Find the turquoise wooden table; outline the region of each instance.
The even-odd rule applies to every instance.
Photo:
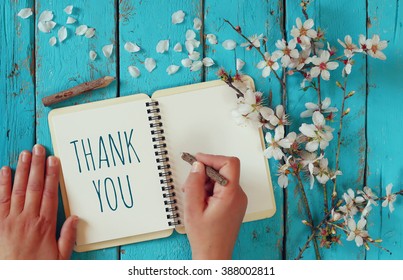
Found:
[[[172,0],[168,1],[146,0],[62,0],[13,0],[0,3],[0,165],[8,165],[15,168],[19,151],[31,148],[34,143],[41,143],[52,153],[47,117],[50,109],[142,92],[150,94],[158,89],[215,79],[219,66],[234,70],[235,56],[247,62],[243,70],[254,78],[257,88],[271,96],[274,106],[282,102],[279,82],[271,76],[265,79],[255,65],[262,59],[256,51],[247,51],[239,46],[233,51],[225,50],[220,43],[227,39],[233,39],[239,43],[245,42],[223,19],[242,27],[242,32],[248,36],[261,33],[268,37],[268,48],[272,50],[277,39],[288,36],[297,16],[303,18],[299,1],[249,0]],[[308,7],[308,14],[327,34],[327,39],[341,50],[336,40],[350,34],[356,42],[360,33],[369,37],[376,33],[389,42],[386,61],[375,60],[367,57],[357,58],[348,86],[357,93],[348,103],[352,112],[346,117],[342,140],[340,168],[344,174],[338,180],[341,192],[349,188],[358,189],[368,185],[384,196],[386,184],[393,183],[396,191],[403,187],[402,140],[403,98],[402,54],[403,36],[403,4],[396,0],[316,0]],[[273,176],[274,187],[277,209],[275,216],[269,219],[243,224],[232,256],[236,259],[294,259],[309,234],[309,229],[300,222],[306,215],[293,181],[285,190],[278,186],[277,178]],[[368,251],[341,237],[343,246],[320,250],[323,259],[403,259],[403,206],[398,197],[393,214],[383,207],[374,208],[375,213],[368,222],[368,230],[375,236],[383,239],[382,245],[392,251],[392,255],[374,246]],[[175,234],[168,238],[85,253],[74,253],[73,259],[188,259],[192,256],[186,235]],[[186,54],[173,51],[174,42],[184,42],[186,30],[193,29],[193,20],[196,16],[202,20],[203,26],[196,34],[201,39],[200,51],[203,57],[211,57],[216,62],[214,66],[191,72],[183,66],[176,74],[168,76],[164,69],[171,64],[179,64]],[[48,108],[43,106],[41,98],[79,84],[106,75],[115,76],[118,80],[109,86]],[[296,121],[290,126],[295,129],[300,123],[298,116],[304,109],[305,102],[316,100],[314,93],[301,91],[298,80],[290,76],[286,104],[290,118]],[[40,32],[37,27],[39,16],[45,10],[52,10],[57,26],[48,34]],[[322,218],[322,192],[307,189],[315,222]],[[332,98],[334,105],[340,106],[342,97],[334,82],[323,84],[325,95]],[[50,37],[55,36],[62,25],[67,27],[67,40],[52,47],[49,43]],[[75,30],[81,23],[96,29],[95,37],[75,36]],[[159,40],[169,39],[171,43],[169,52],[157,55],[155,48]],[[158,67],[149,74],[143,65],[145,57],[156,57]],[[182,9],[186,15],[183,23],[175,25],[171,23],[171,14]],[[141,48],[141,52],[129,53],[123,48],[126,41],[136,42]],[[67,14],[62,10],[68,5],[74,6],[72,15],[78,22],[66,25]],[[16,16],[20,9],[28,7],[34,8],[34,15],[26,19]],[[127,70],[131,64],[142,70],[139,78],[133,78]],[[111,57],[107,58],[102,54],[102,47],[112,43],[114,47]],[[203,37],[208,33],[216,34],[219,44],[211,45]],[[315,259],[312,245],[304,254],[304,259]],[[93,62],[88,55],[92,49],[99,55]],[[272,174],[276,174],[276,162],[270,160]],[[328,151],[333,154],[337,148],[334,142]],[[59,225],[64,217],[60,206]]]

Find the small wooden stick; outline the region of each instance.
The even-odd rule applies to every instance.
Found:
[[[206,172],[207,176],[219,184],[223,186],[225,186],[228,182],[228,180],[220,174],[216,170],[209,166],[206,166]],[[182,159],[192,165],[193,163],[197,161],[197,160],[195,157],[188,153],[183,152],[181,156]]]
[[[115,80],[115,78],[110,76],[106,76],[95,80],[83,83],[71,88],[52,95],[43,98],[42,101],[44,105],[45,106],[49,106],[81,94],[88,91],[108,86],[111,82]]]

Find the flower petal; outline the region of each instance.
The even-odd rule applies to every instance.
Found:
[[[85,37],[88,38],[92,38],[95,34],[95,28],[88,28],[86,32],[85,33]]]
[[[185,42],[185,47],[188,53],[191,54],[194,52],[194,44],[189,40]]]
[[[175,52],[182,52],[182,45],[180,43],[176,43],[178,44],[175,44],[174,49]]]
[[[316,137],[315,128],[315,126],[311,124],[302,123],[302,124],[298,130],[306,136],[311,137],[311,138]]]
[[[177,10],[179,11],[174,12],[171,17],[173,25],[174,24],[178,24],[183,22],[184,21],[185,13],[181,10]]]
[[[227,50],[231,50],[235,49],[236,45],[236,42],[234,40],[228,39],[229,40],[225,40],[222,44],[222,46],[225,47],[223,48]]]
[[[202,61],[204,66],[209,67],[215,64],[213,60],[214,59],[212,59],[208,57],[204,57]]]
[[[55,36],[54,36],[50,38],[49,41],[50,46],[54,46],[56,44],[57,40]]]
[[[216,38],[216,35],[212,34],[207,34],[206,37],[209,43],[212,44],[217,44],[218,42]]]
[[[236,70],[239,71],[242,69],[245,64],[246,63],[242,60],[238,58],[236,60]]]
[[[192,63],[192,60],[189,58],[184,58],[186,59],[182,59],[181,62],[182,65],[187,68],[191,67]]]
[[[318,111],[315,111],[313,114],[312,118],[313,120],[313,124],[314,122],[315,126],[323,126],[325,123],[325,119],[323,115]]]
[[[77,27],[75,33],[76,35],[81,36],[85,34],[88,29],[88,26],[86,25],[81,25]]]
[[[167,67],[166,72],[169,74],[167,75],[172,75],[176,73],[179,70],[180,66],[175,65],[171,65]]]
[[[339,64],[337,62],[333,61],[332,62],[328,62],[326,65],[328,70],[336,70],[334,69],[338,68]]]
[[[157,53],[163,53],[167,51],[168,51],[169,47],[169,40],[160,40],[157,45],[156,48]]]
[[[25,19],[29,17],[33,14],[32,11],[32,9],[30,8],[25,8],[21,9],[17,15],[22,18]]]
[[[46,33],[50,33],[50,32],[54,27],[57,24],[53,21],[39,21],[38,24],[38,28],[41,32]]]
[[[194,72],[200,70],[203,65],[203,62],[201,61],[193,61],[191,67],[190,66],[190,71]]]
[[[191,31],[190,29],[186,31],[186,35],[184,36],[186,36],[186,40],[192,40],[196,38],[196,34],[192,29]]]
[[[195,18],[193,21],[194,23],[193,28],[196,30],[200,30],[202,26],[202,22],[199,18]]]
[[[72,14],[73,9],[73,5],[69,5],[65,7],[64,12],[69,15]]]
[[[97,55],[98,54],[94,51],[92,49],[89,53],[89,56],[92,61],[94,61],[96,59]]]
[[[64,41],[67,37],[67,31],[66,27],[62,26],[58,31],[58,38],[60,43]]]
[[[192,52],[190,55],[189,53],[189,58],[194,61],[197,60],[199,60],[200,56],[200,53],[196,51]]]
[[[140,74],[141,74],[139,69],[135,66],[129,66],[128,69],[129,72],[132,77],[136,78],[140,76]]]
[[[156,67],[156,61],[152,58],[146,58],[144,63],[145,67],[146,68],[148,72],[152,72]]]
[[[140,47],[135,43],[133,43],[129,41],[130,42],[126,42],[124,46],[124,49],[129,52],[132,53],[140,51]]]
[[[103,53],[106,58],[109,58],[111,56],[113,49],[113,44],[108,44],[110,45],[105,45],[102,49]]]
[[[38,20],[38,22],[47,22],[52,20],[53,18],[53,12],[48,10],[46,10],[42,12]]]
[[[76,22],[76,19],[72,17],[68,16],[66,23],[67,24],[72,24]]]

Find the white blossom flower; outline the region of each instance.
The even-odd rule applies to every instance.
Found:
[[[301,159],[302,157],[301,164],[303,168],[307,167],[309,173],[310,183],[310,187],[312,190],[314,183],[314,165],[317,161],[321,160],[324,156],[324,154],[322,154],[319,156],[318,157],[316,153],[311,153],[306,151],[302,151],[301,154]]]
[[[174,24],[178,24],[183,22],[184,21],[185,13],[181,10],[177,10],[179,11],[174,12],[171,17],[172,23]]]
[[[339,44],[343,46],[344,50],[344,54],[347,58],[351,58],[356,52],[362,52],[362,49],[358,48],[357,45],[356,45],[352,43],[352,39],[350,35],[346,35],[344,39],[344,42],[339,39],[338,40]]]
[[[265,59],[261,61],[257,64],[257,68],[259,69],[263,69],[262,72],[262,76],[266,78],[267,77],[268,77],[273,69],[275,71],[279,69],[279,65],[276,61],[278,60],[279,56],[273,53],[271,56],[267,51],[264,55],[264,57]]]
[[[367,41],[367,46],[368,50],[367,53],[372,57],[377,58],[382,60],[386,60],[386,55],[381,51],[384,50],[387,46],[388,44],[386,40],[380,41],[379,35],[373,35],[372,39],[368,40]]]
[[[213,61],[214,60],[208,57],[206,57],[202,59],[202,61],[204,66],[209,67],[215,64],[215,62]]]
[[[96,59],[97,55],[97,53],[95,51],[91,50],[90,49],[89,56],[92,61],[94,61]]]
[[[191,67],[192,63],[192,60],[189,58],[184,58],[186,59],[182,59],[181,62],[182,65],[187,68]]]
[[[351,58],[347,58],[349,59],[343,60],[343,62],[345,66],[343,68],[342,72],[342,76],[344,77],[348,76],[351,72],[353,63],[354,63],[354,59],[353,61]]]
[[[313,124],[307,124],[303,123],[299,129],[301,133],[302,133],[309,138],[309,140],[305,147],[307,151],[312,152],[316,151],[320,147],[321,150],[324,150],[329,144],[329,143],[333,138],[332,132],[334,129],[329,126],[325,125],[325,118],[319,111],[314,112],[312,117],[313,121]]]
[[[263,37],[263,34],[258,35],[256,34],[247,38],[250,40],[246,42],[241,44],[240,46],[242,47],[246,47],[246,50],[250,50],[254,47],[259,48],[261,45],[260,41]]]
[[[156,61],[152,58],[146,58],[144,62],[144,65],[146,69],[148,72],[152,72],[156,67]]]
[[[22,18],[25,19],[29,17],[33,14],[32,11],[32,9],[30,8],[24,8],[20,10],[17,15]]]
[[[334,61],[329,61],[330,55],[329,51],[324,50],[319,57],[316,56],[312,57],[312,63],[317,66],[312,68],[310,73],[312,77],[318,77],[320,73],[322,78],[324,80],[329,80],[330,76],[330,74],[328,70],[334,70],[338,67],[338,63]]]
[[[66,23],[67,24],[72,24],[76,22],[77,20],[74,18],[70,16],[68,16]]]
[[[203,66],[203,62],[199,60],[195,61],[193,61],[191,66],[190,67],[190,71],[195,72],[200,70]]]
[[[246,63],[242,60],[238,58],[236,60],[236,70],[239,71],[242,69],[245,64]]]
[[[77,27],[75,33],[76,35],[81,36],[85,34],[88,29],[88,26],[86,25],[81,25]]]
[[[229,40],[225,40],[222,44],[222,45],[224,48],[224,49],[228,50],[232,50],[236,48],[236,42],[234,40],[228,39]]]
[[[311,19],[306,20],[303,24],[299,16],[296,20],[296,28],[294,25],[291,31],[291,34],[304,49],[309,48],[311,43],[310,41],[311,39],[315,39],[317,37],[317,33],[318,32],[313,29],[312,29],[314,25],[314,21]]]
[[[329,179],[330,179],[329,175],[328,164],[328,159],[326,158],[322,158],[319,162],[319,166],[314,168],[313,173],[317,176],[315,176],[316,178],[320,184],[326,184]]]
[[[65,7],[64,12],[69,15],[72,14],[73,9],[73,5],[69,5]]]
[[[56,44],[57,40],[55,36],[52,36],[49,40],[49,44],[50,46],[54,46]]]
[[[128,70],[131,76],[135,78],[139,77],[141,73],[139,69],[135,66],[130,66],[129,65]]]
[[[174,49],[175,52],[182,52],[182,45],[180,43],[176,43],[178,44],[175,44]]]
[[[111,56],[113,49],[113,44],[108,44],[110,45],[105,45],[102,49],[103,53],[106,58],[109,58]]]
[[[311,102],[304,103],[307,110],[302,112],[300,115],[301,118],[310,117],[312,116],[314,112],[318,111],[322,113],[322,114],[338,112],[338,109],[335,107],[329,107],[331,103],[331,99],[328,97],[327,97],[322,101],[321,106],[319,109],[319,105]]]
[[[198,18],[194,18],[193,23],[194,23],[193,28],[196,30],[200,30],[202,26],[202,21]]]
[[[382,203],[382,207],[387,207],[389,204],[389,209],[391,213],[394,211],[394,206],[393,204],[396,200],[396,194],[391,193],[391,190],[393,186],[392,184],[388,184],[386,187],[386,197],[384,201]]]
[[[378,205],[376,201],[374,201],[378,199],[378,198],[372,191],[369,187],[365,186],[363,189],[363,191],[359,190],[358,189],[357,194],[360,194],[364,199],[368,201],[372,204],[376,206]]]
[[[301,70],[304,66],[312,62],[312,58],[310,57],[311,51],[311,49],[307,49],[305,50],[304,50],[300,53],[299,54],[298,58],[291,58],[291,61],[289,65],[287,66],[290,68],[296,68],[297,70]]]
[[[341,219],[342,218],[344,217],[338,212],[336,212],[334,208],[331,211],[331,221],[334,222],[335,222]]]
[[[359,221],[357,225],[355,221],[353,218],[349,218],[347,224],[350,232],[347,238],[348,242],[349,241],[355,240],[357,246],[359,247],[363,245],[364,239],[364,238],[368,237],[368,232],[364,229],[367,223],[366,219],[362,218]]]
[[[278,50],[273,53],[273,56],[275,53],[277,57],[281,58],[282,67],[287,67],[290,65],[292,57],[294,59],[295,59],[299,57],[299,53],[297,49],[295,49],[296,47],[296,41],[293,39],[288,42],[288,43],[283,39],[279,40],[275,43],[275,44],[278,49]]]
[[[216,36],[217,35],[211,34],[207,34],[206,36],[206,40],[207,39],[209,43],[213,45],[218,43]]]
[[[286,136],[288,137],[284,138],[284,132],[279,129],[276,129],[275,132],[274,139],[272,136],[271,132],[267,132],[265,136],[266,143],[268,144],[268,148],[264,150],[264,155],[269,159],[273,157],[274,159],[279,160],[285,156],[281,148],[286,148],[286,149],[290,148],[293,142],[293,140],[295,141],[296,136],[296,132],[291,132]]]
[[[289,156],[286,161],[285,164],[281,165],[278,170],[278,183],[281,188],[286,188],[288,185],[289,180],[288,179],[288,175],[290,174],[290,170],[289,169],[291,166],[289,162],[292,157],[293,156]]]
[[[88,38],[92,38],[95,34],[95,28],[88,28],[86,32],[85,33],[85,37]]]
[[[167,75],[172,75],[176,73],[179,70],[180,66],[175,65],[171,65],[167,67],[166,72],[169,74]]]
[[[234,119],[238,125],[245,126],[249,123],[256,127],[261,127],[262,123],[260,117],[262,116],[259,114],[266,115],[271,113],[267,112],[266,108],[270,111],[271,109],[266,107],[260,105],[261,100],[262,92],[254,92],[251,88],[247,88],[245,92],[243,97],[238,97],[238,105],[236,109],[232,110],[232,115]]]
[[[157,45],[156,48],[157,53],[163,53],[167,51],[168,51],[169,47],[169,40],[160,40]]]
[[[371,207],[372,204],[370,200],[369,199],[366,205],[361,214],[362,219],[363,218],[367,217],[372,209],[372,205]]]
[[[281,105],[277,105],[275,111],[276,113],[269,116],[268,120],[269,122],[265,124],[266,127],[270,129],[273,129],[277,127],[279,129],[283,131],[284,131],[284,125],[289,125],[290,123],[288,119],[288,115],[285,114],[285,111],[283,105],[279,104]]]
[[[62,26],[58,31],[58,38],[60,43],[64,41],[67,37],[67,31],[66,27]]]
[[[133,43],[129,41],[125,43],[124,48],[127,51],[131,53],[137,52],[140,51],[140,47],[135,43]]]

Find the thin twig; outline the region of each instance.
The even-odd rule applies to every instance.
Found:
[[[326,216],[328,213],[328,202],[327,195],[328,197],[327,188],[326,184],[322,184],[323,188],[324,205],[324,212]]]

